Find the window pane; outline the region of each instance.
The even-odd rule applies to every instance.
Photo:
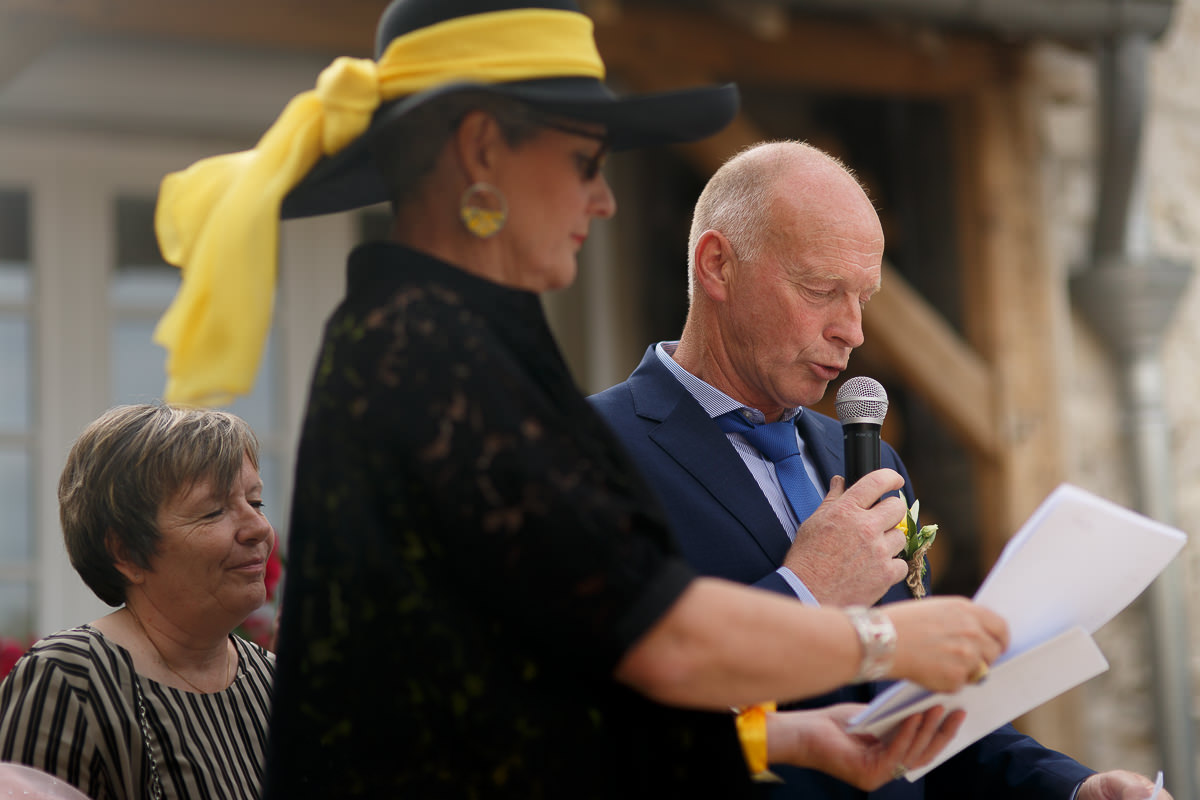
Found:
[[[27,303],[30,295],[30,215],[28,192],[0,189],[0,303]]]
[[[0,190],[0,302],[6,309],[0,313],[0,388],[0,430],[11,433],[26,433],[30,421],[30,328],[28,314],[24,307],[30,300],[31,292],[30,213],[28,192],[15,190]]]
[[[277,456],[263,452],[259,458],[260,472],[263,483],[263,499],[266,516],[275,529],[278,536],[282,538],[286,533],[288,510],[288,498],[284,498],[281,493],[279,480],[281,471],[280,460]]]
[[[172,269],[161,256],[154,231],[154,217],[156,198],[152,196],[138,195],[122,195],[115,199],[115,212],[117,257],[116,262],[118,269],[141,266],[160,266],[167,269]]]
[[[24,645],[35,635],[32,629],[32,593],[30,584],[23,580],[0,579],[0,637],[17,640]]]
[[[25,261],[7,260],[0,258],[0,303],[9,304],[23,304],[29,302],[31,285],[29,263]]]
[[[5,511],[0,517],[0,561],[10,566],[31,561],[34,553],[31,523],[31,489],[29,479],[31,468],[29,456],[24,450],[8,448],[0,450],[0,507]],[[0,602],[0,613],[4,608]]]
[[[28,436],[31,423],[32,393],[30,319],[27,307],[32,298],[32,259],[30,237],[30,204],[28,191],[0,188],[0,307],[0,401],[0,429],[10,437],[6,446],[0,450],[0,533],[0,636],[27,642],[32,633],[32,584],[30,580],[35,552],[32,527],[30,475],[32,471],[31,457],[18,442]]]
[[[113,312],[110,333],[110,388],[112,404],[159,401],[165,386],[165,350],[151,341],[159,317],[169,304],[180,284],[179,270],[165,263],[159,252],[153,226],[155,198],[143,196],[119,196],[114,200],[116,235],[116,267],[109,284],[109,302]]]
[[[122,319],[118,316],[114,321],[110,334],[112,404],[143,403],[155,402],[160,399],[165,386],[165,352],[163,348],[153,343],[150,337],[157,321],[149,319]]]
[[[165,309],[174,297],[181,282],[179,270],[166,265],[156,266],[119,265],[110,285],[110,301],[115,308],[128,309]]]
[[[252,394],[236,398],[229,410],[246,420],[259,436],[264,436],[276,429],[275,420],[277,415],[274,410],[276,402],[274,387],[275,381],[274,335],[269,335],[259,369],[254,381]]]
[[[0,393],[0,431],[25,433],[30,423],[30,409],[29,394],[31,386],[29,348],[29,322],[26,314],[0,312],[0,386],[5,387]]]
[[[180,284],[180,271],[162,259],[154,232],[155,197],[126,195],[115,198],[115,213],[117,262],[109,287],[109,300],[113,312],[110,336],[112,403],[156,402],[162,396],[166,381],[164,349],[151,340],[159,319],[173,299]],[[230,410],[247,420],[260,435],[266,435],[274,429],[275,378],[273,353],[269,339],[251,395],[237,399]]]

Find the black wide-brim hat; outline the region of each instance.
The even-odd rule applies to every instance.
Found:
[[[284,199],[280,215],[285,219],[341,212],[388,200],[388,190],[370,155],[370,143],[409,112],[438,97],[465,90],[482,91],[519,100],[559,116],[605,125],[614,151],[702,139],[724,128],[737,113],[739,98],[737,88],[731,84],[621,97],[614,93],[597,77],[563,76],[504,82],[479,82],[454,79],[381,104],[364,133],[332,157],[324,157]],[[545,9],[581,13],[572,0],[535,0],[521,3],[510,0],[394,0],[383,13],[376,35],[376,59],[380,59],[392,40],[439,23],[479,14],[522,9]]]

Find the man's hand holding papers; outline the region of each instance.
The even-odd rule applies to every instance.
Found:
[[[1163,775],[1160,771],[1154,784],[1144,776],[1124,770],[1115,770],[1094,775],[1085,781],[1076,795],[1076,800],[1173,800],[1171,795],[1163,787]]]

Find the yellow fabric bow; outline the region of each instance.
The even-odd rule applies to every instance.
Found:
[[[283,200],[323,157],[335,155],[364,133],[380,103],[452,82],[496,83],[546,77],[604,77],[604,67],[594,43],[591,20],[579,13],[546,9],[517,9],[469,16],[443,22],[394,39],[378,62],[340,57],[320,74],[315,88],[295,97],[252,150],[212,157],[163,178],[154,222],[163,257],[182,269],[182,287],[155,330],[154,340],[167,349],[165,400],[188,405],[224,405],[251,390],[270,326],[277,272],[279,216]]]

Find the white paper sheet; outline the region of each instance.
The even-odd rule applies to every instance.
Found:
[[[1092,634],[1139,596],[1182,548],[1187,540],[1184,533],[1071,485],[1063,484],[1048,496],[1008,544],[976,594],[975,601],[1001,614],[1010,625],[1010,651],[1017,653],[1077,625]]]
[[[900,682],[878,696],[853,722],[853,729],[883,735],[906,715],[938,703],[968,710],[962,730],[931,766],[907,774],[913,781],[958,750],[1040,704],[1107,669],[1107,665],[1090,635],[1133,601],[1183,547],[1187,538],[1181,531],[1131,511],[1077,487],[1064,483],[1048,496],[1007,545],[973,599],[1004,617],[1010,629],[1010,647],[982,685],[966,687],[952,698],[933,694],[909,682]],[[1030,664],[1038,665],[1038,671],[1030,673]],[[1017,680],[999,676],[1024,676]]]
[[[896,692],[892,701],[877,707],[855,726],[855,730],[882,736],[909,715],[940,704],[949,712],[965,708],[967,716],[954,738],[928,765],[909,771],[905,776],[913,782],[973,742],[1065,691],[1107,670],[1108,664],[1090,635],[1081,628],[1076,627],[1024,653],[994,665],[983,684],[968,686],[954,694],[935,694],[919,689],[911,696]]]

